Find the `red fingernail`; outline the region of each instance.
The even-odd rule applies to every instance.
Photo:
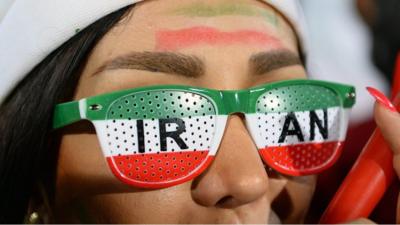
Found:
[[[390,110],[394,112],[397,112],[396,108],[394,106],[390,101],[383,93],[376,89],[371,87],[367,87],[368,92],[380,103],[384,106]]]

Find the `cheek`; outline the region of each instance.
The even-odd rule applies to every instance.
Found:
[[[87,198],[83,203],[87,215],[94,217],[93,219],[98,223],[114,223],[118,224],[125,223],[176,223],[179,221],[185,220],[183,217],[188,214],[189,209],[187,195],[184,188],[172,188],[174,189],[159,190],[143,192],[127,193],[105,194]]]
[[[57,194],[56,198],[59,203],[65,202],[80,196],[84,196],[88,194],[103,193],[111,191],[120,186],[119,182],[114,177],[108,168],[99,145],[96,134],[88,130],[85,132],[77,132],[75,131],[84,125],[91,126],[87,121],[76,125],[73,125],[66,129],[66,134],[63,135],[61,140],[57,171],[57,181],[56,186],[57,190]]]
[[[69,204],[58,206],[57,218],[59,222],[69,222],[74,221],[74,223],[112,223],[116,224],[135,223],[177,223],[180,221],[192,221],[200,218],[193,218],[192,215],[199,215],[200,211],[195,210],[191,201],[190,194],[190,184],[185,184],[162,190],[146,191],[115,191],[114,193],[102,194],[87,193],[83,196]]]
[[[315,188],[317,179],[317,175],[309,175],[311,176],[293,177],[289,178],[286,187],[285,193],[290,200],[285,207],[285,209],[280,211],[286,212],[286,215],[282,216],[286,218],[284,222],[287,223],[295,223],[303,220],[307,212],[311,202]],[[291,210],[288,210],[288,204],[291,208]]]
[[[317,179],[317,175],[308,175],[310,176],[295,177],[291,178],[288,183],[287,188],[290,195],[294,201],[299,207],[296,208],[303,209],[307,209],[314,193]]]
[[[61,139],[57,171],[56,194],[56,201],[55,214],[60,222],[65,221],[71,221],[80,222],[88,220],[88,222],[94,221],[104,223],[176,223],[176,221],[184,220],[188,221],[192,218],[182,218],[193,213],[186,213],[191,210],[190,182],[180,185],[165,189],[143,191],[124,184],[113,175],[108,167],[98,142],[97,137],[93,130],[86,127],[92,127],[89,122],[81,122],[66,128],[64,134]]]

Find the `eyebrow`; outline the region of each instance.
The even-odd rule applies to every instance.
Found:
[[[133,52],[126,55],[120,56],[105,63],[91,76],[93,76],[104,71],[112,70],[125,69],[140,70],[154,72],[159,72],[178,75],[186,77],[195,78],[204,75],[205,71],[205,66],[202,60],[195,56],[169,52]],[[291,51],[283,49],[281,50],[274,50],[266,52],[262,52],[252,55],[249,60],[250,75],[262,75],[274,70],[288,66],[295,65],[302,65],[301,58]]]
[[[251,56],[249,60],[250,69],[250,73],[254,75],[262,75],[271,71],[281,68],[294,65],[302,65],[302,62],[299,56],[292,52],[288,50],[283,49],[281,50],[276,50],[265,52],[261,52]]]
[[[107,62],[98,69],[92,76],[104,71],[121,69],[144,70],[142,71],[158,72],[177,75],[195,78],[204,75],[205,71],[205,67],[203,61],[195,56],[169,52],[133,52],[126,55],[120,56]]]

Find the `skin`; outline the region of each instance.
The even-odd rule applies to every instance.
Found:
[[[123,89],[158,84],[179,84],[225,90],[230,89],[242,89],[265,83],[289,79],[306,78],[305,68],[294,61],[255,70],[249,64],[249,59],[256,54],[265,53],[264,62],[275,60],[280,57],[270,53],[278,50],[288,52],[295,57],[299,55],[295,35],[284,19],[267,4],[254,0],[233,1],[229,0],[174,0],[156,0],[142,2],[136,6],[130,15],[108,33],[96,46],[83,69],[74,100]],[[244,123],[243,115],[236,114],[229,117],[226,129],[216,157],[208,169],[195,179],[179,185],[163,189],[145,190],[126,185],[115,178],[106,164],[93,127],[90,123],[85,121],[74,124],[61,130],[62,134],[56,184],[56,199],[54,213],[57,222],[136,223],[261,223],[276,222],[296,223],[303,222],[315,187],[316,176],[292,177],[281,175],[264,165]],[[150,70],[148,64],[131,65],[114,60],[130,54],[168,52],[197,57],[204,66],[203,71],[185,72],[158,65],[157,70]],[[175,42],[159,38],[172,33],[185,33],[186,39]],[[243,11],[235,10],[235,4],[246,4],[251,10]],[[264,18],[264,15],[274,15],[274,20]],[[135,58],[135,60],[143,58],[143,54]],[[196,15],[196,8],[202,11]],[[204,16],[206,8],[210,13]]]
[[[383,104],[376,102],[374,110],[375,120],[382,133],[383,136],[391,148],[393,152],[393,166],[398,178],[400,178],[400,138],[399,140],[400,132],[400,116],[399,112],[395,112],[392,111],[387,107]],[[397,202],[396,219],[396,223],[400,223],[400,194]],[[400,94],[398,94],[395,99],[393,104],[397,109],[399,111],[400,101]]]

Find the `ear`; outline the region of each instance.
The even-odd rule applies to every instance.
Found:
[[[51,208],[49,203],[49,199],[48,194],[42,183],[37,183],[36,185],[35,183],[33,190],[32,189],[32,194],[29,200],[28,207],[26,215],[24,219],[24,223],[29,224],[41,224],[46,223],[44,224],[52,223],[53,220]]]

